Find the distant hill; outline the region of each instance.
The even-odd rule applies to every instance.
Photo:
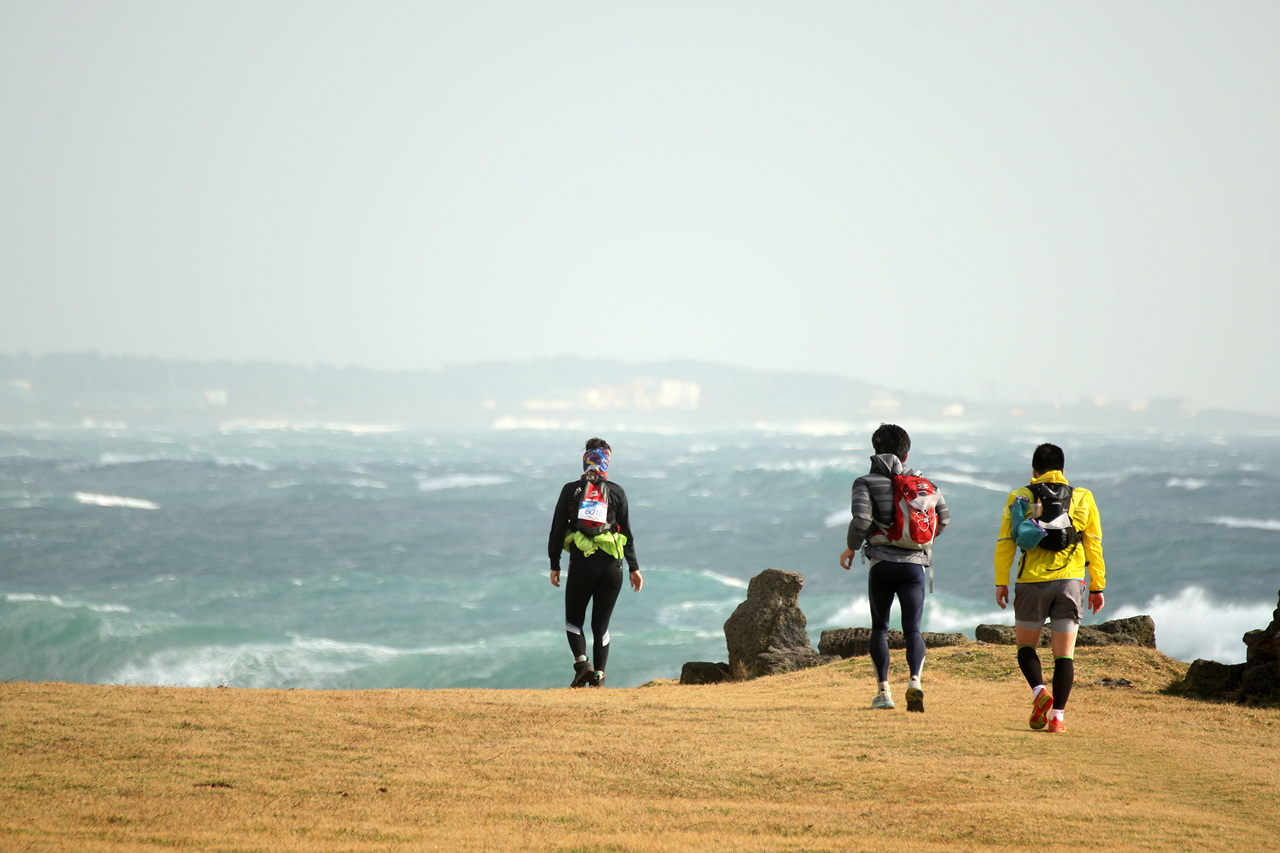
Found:
[[[569,358],[453,366],[434,371],[398,372],[324,366],[308,367],[269,363],[205,362],[80,354],[0,357],[0,425],[98,425],[214,427],[233,422],[293,424],[358,424],[437,429],[518,428],[679,429],[776,428],[839,429],[889,420],[964,425],[1016,422],[1082,427],[1170,427],[1220,429],[1280,429],[1280,419],[1226,412],[1196,412],[1177,399],[1139,405],[1084,402],[1069,406],[1016,407],[910,393],[875,384],[825,375],[764,372],[698,362],[635,363]]]

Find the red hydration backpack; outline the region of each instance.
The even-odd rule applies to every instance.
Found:
[[[869,542],[876,545],[891,545],[908,549],[925,550],[931,547],[938,529],[937,505],[939,498],[937,487],[923,476],[911,474],[895,474],[890,477],[893,485],[893,517],[891,523],[872,536]]]
[[[578,488],[576,494],[576,504],[573,520],[577,529],[590,538],[611,531],[609,499],[607,481],[597,473],[593,471],[584,475],[582,484]]]

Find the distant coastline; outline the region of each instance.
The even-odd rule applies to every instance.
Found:
[[[1094,400],[1014,405],[913,393],[872,383],[817,374],[772,373],[699,362],[636,363],[568,358],[452,366],[436,371],[396,372],[322,366],[306,367],[267,363],[207,362],[87,354],[0,355],[0,426],[248,428],[309,428],[372,431],[403,429],[481,429],[683,431],[754,429],[840,434],[885,421],[900,421],[916,428],[1042,427],[1056,429],[1251,431],[1280,431],[1280,417],[1219,410],[1200,410],[1185,400]]]

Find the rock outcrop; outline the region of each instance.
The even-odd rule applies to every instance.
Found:
[[[1150,616],[1143,615],[1106,622],[1091,626],[1081,626],[1078,632],[1076,642],[1077,647],[1116,645],[1130,645],[1156,649],[1156,644],[1154,620]],[[982,642],[1003,645],[1016,645],[1015,632],[1013,625],[983,625],[976,626],[975,639]],[[1046,625],[1041,632],[1040,646],[1046,647],[1050,646],[1051,629]]]
[[[847,658],[868,655],[871,629],[866,627],[826,630],[821,633],[818,649],[820,654]],[[964,645],[972,641],[962,633],[921,632],[927,649],[931,648]],[[889,629],[888,634],[889,649],[905,649],[905,637],[899,629]]]
[[[839,657],[819,655],[811,646],[807,630],[807,620],[797,604],[804,578],[798,573],[767,569],[750,580],[746,600],[740,604],[724,625],[729,657],[728,665],[693,661],[682,669],[681,684],[713,683],[729,677],[751,677],[788,672],[839,660]]]
[[[731,671],[728,664],[723,662],[686,662],[683,667],[680,678],[680,684],[712,684],[730,680],[731,676]]]
[[[1201,659],[1193,661],[1184,679],[1170,687],[1170,693],[1220,701],[1232,701],[1244,704],[1280,706],[1280,608],[1279,602],[1268,628],[1249,631],[1242,638],[1246,646],[1246,662],[1239,664],[1227,664]]]

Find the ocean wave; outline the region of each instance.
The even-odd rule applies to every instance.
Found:
[[[55,595],[45,595],[25,593],[5,593],[4,600],[9,603],[25,603],[36,602],[50,604],[56,607],[71,609],[82,609],[97,613],[131,613],[130,608],[124,605],[112,604],[95,604],[76,601],[69,601]]]
[[[512,482],[512,478],[499,475],[478,475],[456,474],[443,477],[433,478],[420,478],[418,484],[419,491],[430,492],[461,488],[486,487],[505,484]]]
[[[1186,661],[1201,658],[1227,663],[1239,663],[1245,660],[1247,650],[1242,640],[1243,635],[1251,630],[1265,628],[1270,622],[1274,608],[1272,604],[1223,603],[1212,600],[1205,589],[1198,587],[1186,587],[1175,596],[1156,596],[1145,606],[1125,606],[1118,608],[1109,618],[1118,619],[1147,614],[1155,621],[1157,649],[1176,660]]]
[[[235,468],[251,468],[265,472],[274,470],[275,466],[258,460],[246,457],[226,457],[216,456],[213,461],[218,467]]]
[[[754,465],[738,467],[735,471],[744,472],[788,473],[799,472],[809,474],[820,474],[828,470],[849,471],[852,463],[848,457],[841,456],[829,458],[774,461],[765,461]]]
[[[151,501],[138,498],[82,492],[77,491],[74,495],[75,499],[83,504],[104,507],[155,510],[161,509],[159,505]]]
[[[824,527],[831,528],[846,527],[851,519],[851,510],[847,508],[833,512],[824,519]]]
[[[1206,519],[1205,523],[1217,525],[1235,529],[1254,529],[1280,532],[1280,519],[1257,519],[1221,516]]]
[[[1005,494],[1012,492],[1016,487],[974,477],[967,474],[944,472],[938,473],[927,473],[928,478],[936,482],[971,486],[985,490]]]
[[[200,687],[300,688],[317,689],[401,686],[442,687],[489,680],[504,667],[527,667],[528,649],[545,649],[557,639],[553,632],[544,631],[463,642],[408,648],[288,634],[281,637],[158,649],[121,665],[100,681],[113,684]]]
[[[351,481],[347,484],[355,488],[362,488],[384,490],[389,487],[385,482],[369,479],[356,479]]]
[[[1203,479],[1187,477],[1175,477],[1167,479],[1166,488],[1181,488],[1191,492],[1208,486],[1209,482]]]
[[[356,435],[378,435],[403,432],[404,426],[393,424],[370,424],[335,422],[254,421],[250,420],[231,420],[218,425],[223,434],[267,432],[281,431],[286,432],[335,432]]]
[[[129,454],[114,452],[105,452],[99,455],[97,467],[109,467],[122,466],[160,462],[191,462],[191,458],[162,453],[154,454]]]
[[[292,488],[305,485],[304,481],[294,479],[277,481],[267,484],[267,488],[274,489],[283,489]]]
[[[702,570],[699,575],[710,578],[726,586],[738,589],[747,589],[749,585],[747,581],[721,574],[708,570]]]
[[[384,663],[404,654],[404,651],[375,645],[289,638],[276,641],[222,644],[158,650],[142,659],[127,663],[106,678],[107,683],[134,685],[168,685],[202,687],[226,685],[250,687],[292,687],[333,681],[368,665]]]

